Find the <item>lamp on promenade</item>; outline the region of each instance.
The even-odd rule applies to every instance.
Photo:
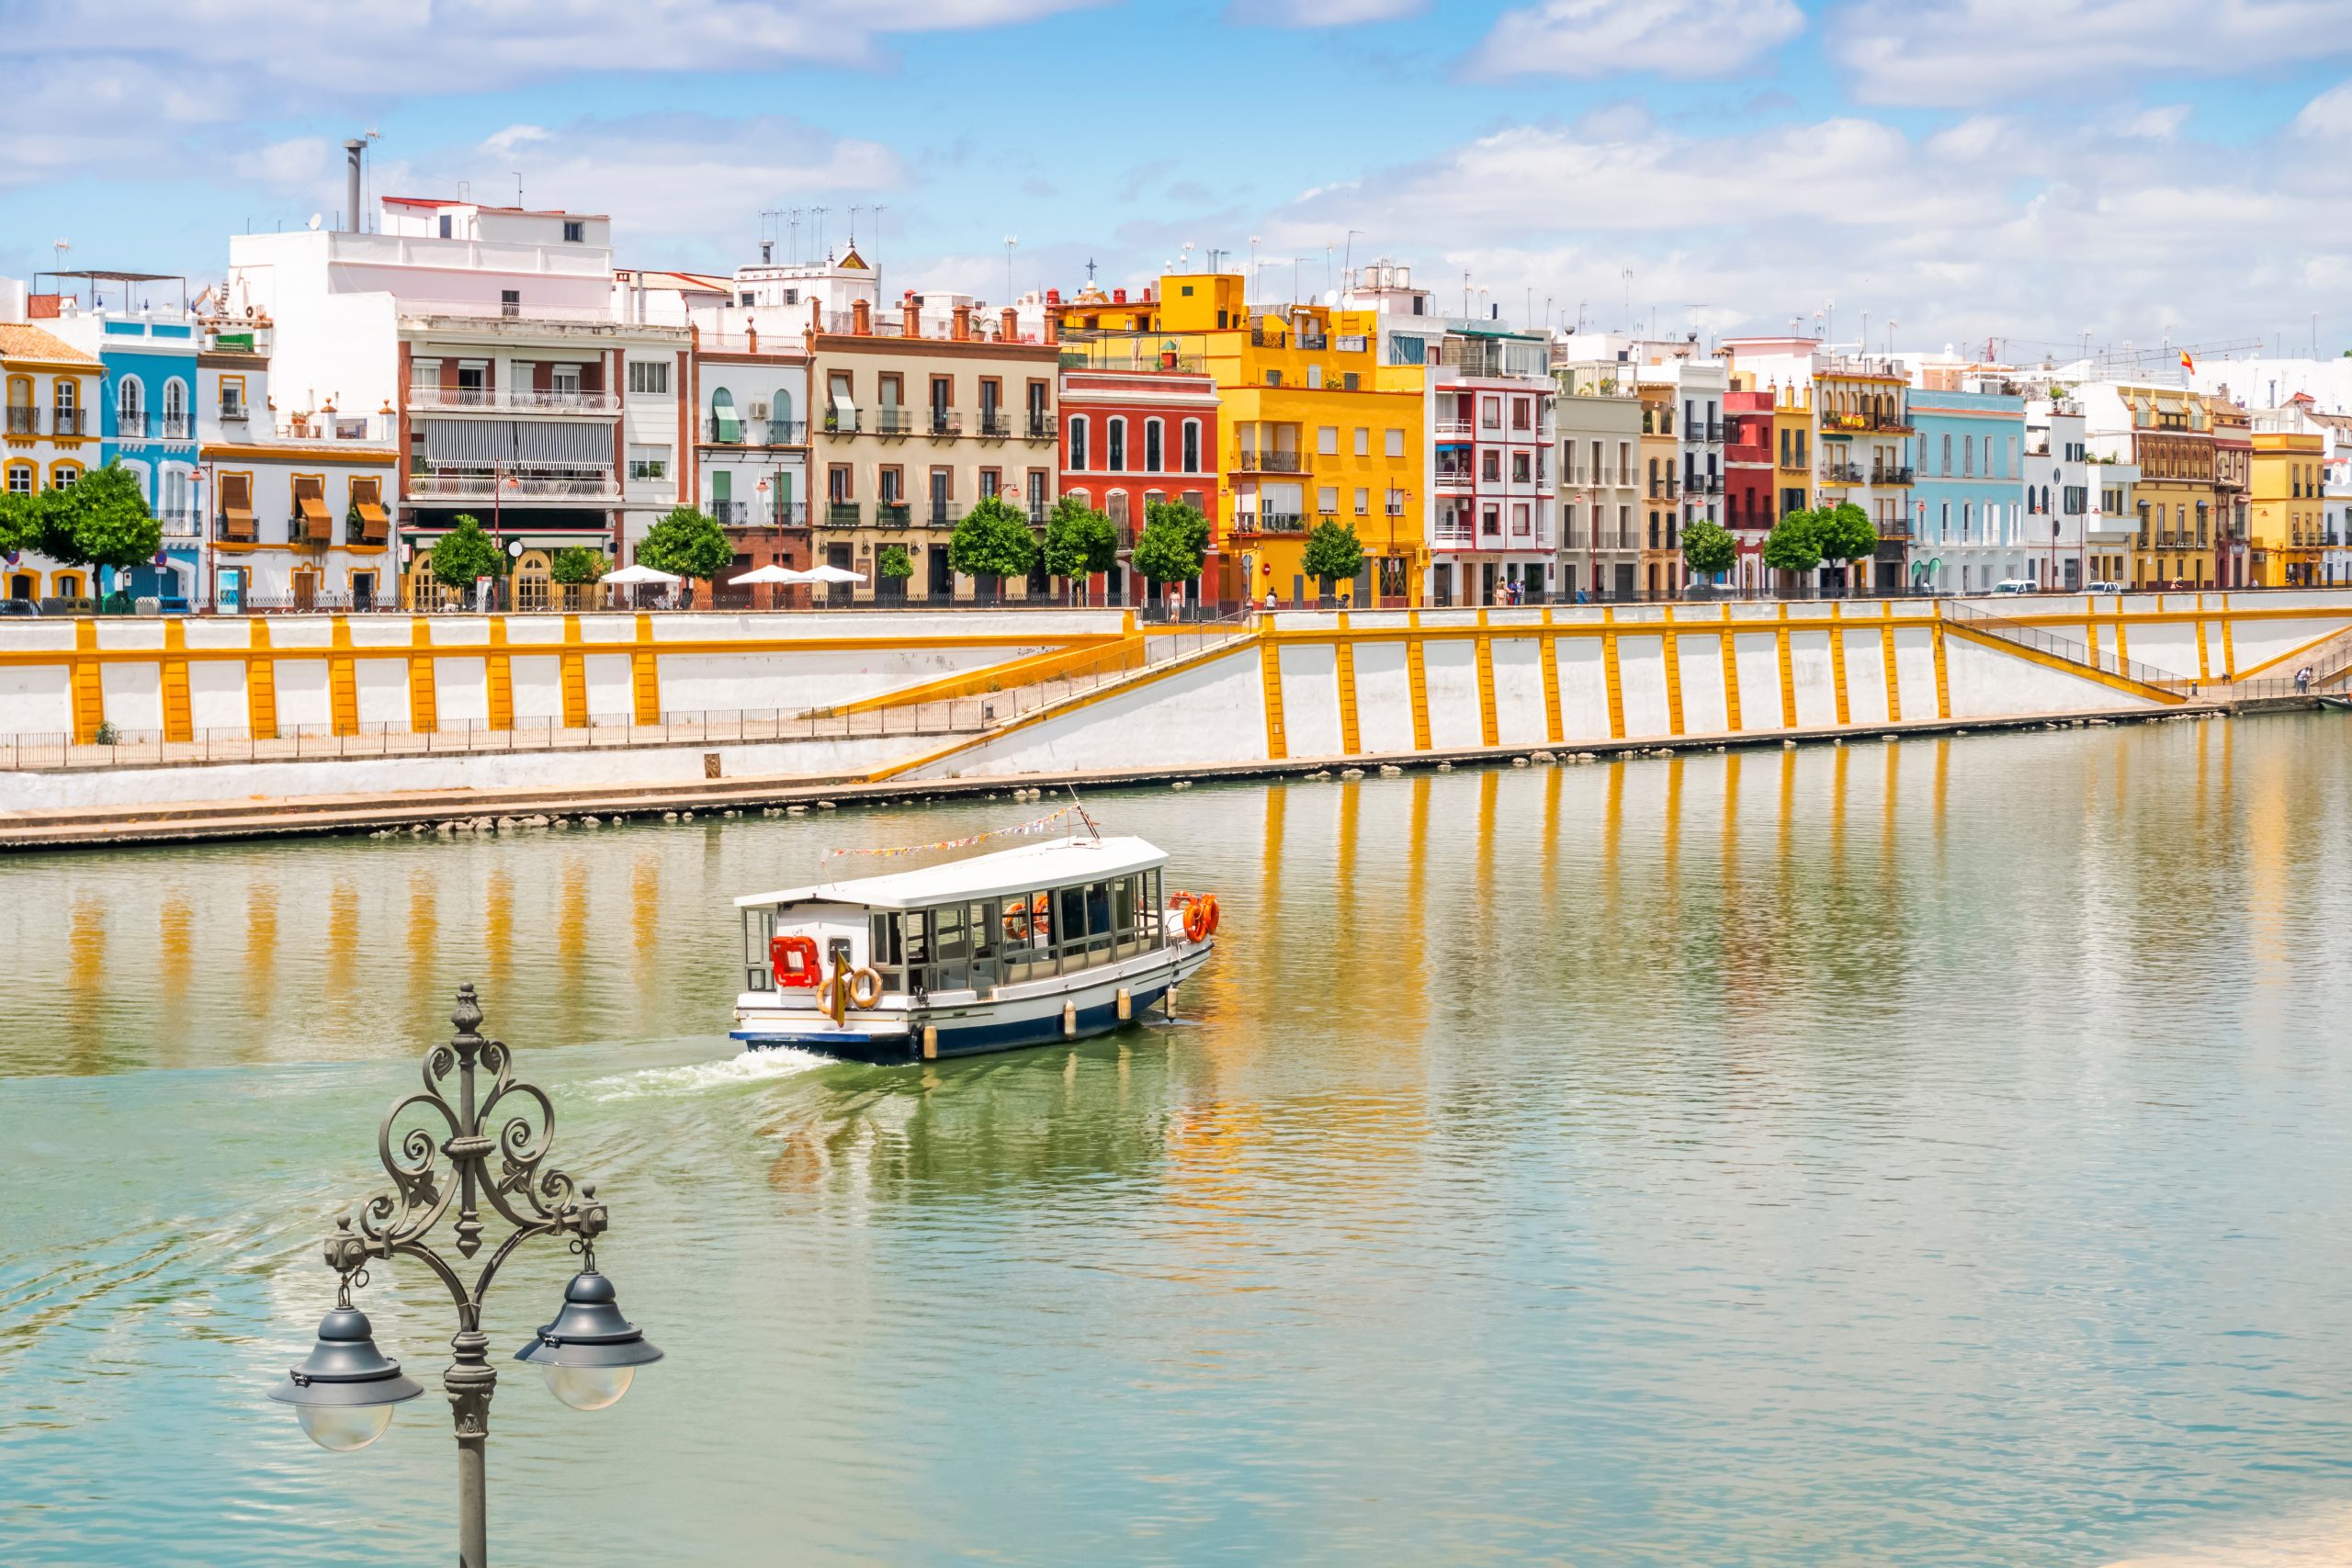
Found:
[[[471,985],[465,985],[450,1017],[458,1033],[425,1057],[423,1089],[396,1100],[379,1129],[379,1155],[394,1188],[368,1199],[356,1215],[340,1218],[324,1248],[325,1263],[338,1274],[337,1306],[323,1318],[313,1350],[269,1396],[295,1407],[306,1435],[331,1450],[350,1452],[381,1437],[396,1405],[424,1392],[374,1345],[369,1320],[350,1303],[372,1262],[404,1256],[421,1260],[449,1292],[458,1318],[452,1363],[443,1373],[459,1453],[460,1568],[486,1565],[485,1458],[488,1411],[497,1379],[481,1325],[481,1304],[502,1265],[523,1243],[539,1236],[565,1238],[582,1261],[559,1312],[514,1358],[537,1368],[559,1400],[582,1411],[608,1407],[627,1392],[636,1369],[662,1356],[618,1310],[613,1285],[596,1268],[593,1246],[609,1223],[593,1185],[543,1166],[552,1145],[553,1106],[541,1089],[514,1077],[507,1045],[479,1033],[482,1017]],[[484,1244],[483,1203],[512,1226],[470,1282],[464,1273]],[[455,1206],[447,1257],[430,1237]],[[477,1094],[477,1067],[489,1076],[485,1091]],[[397,1125],[412,1111],[424,1125]]]

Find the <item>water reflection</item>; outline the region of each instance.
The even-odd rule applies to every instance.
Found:
[[[15,861],[1,919],[20,996],[56,998],[0,1018],[0,1131],[14,1205],[0,1235],[0,1534],[9,1563],[413,1562],[444,1550],[437,1514],[346,1531],[388,1495],[446,1495],[446,1440],[429,1417],[347,1464],[320,1459],[254,1400],[323,1304],[314,1235],[337,1198],[368,1186],[375,1116],[406,1085],[458,978],[481,981],[497,1029],[559,1097],[563,1152],[616,1205],[611,1267],[672,1359],[594,1429],[502,1393],[494,1495],[507,1557],[589,1529],[612,1561],[924,1560],[2068,1562],[2159,1555],[2324,1505],[2343,1485],[2352,1179],[2352,1078],[2335,1047],[2348,984],[2326,958],[2352,897],[2325,852],[2345,831],[2347,731],[2317,718],[2006,736],[1106,796],[1098,814],[1170,849],[1181,884],[1218,893],[1227,941],[1168,1021],[1071,1047],[898,1072],[729,1053],[722,1039],[739,958],[730,897],[806,878],[824,848],[945,836],[1019,815],[1010,802],[448,840],[325,841]],[[429,1288],[397,1272],[369,1288],[380,1334],[422,1366],[439,1364]],[[499,1332],[539,1322],[565,1260],[529,1261]]]

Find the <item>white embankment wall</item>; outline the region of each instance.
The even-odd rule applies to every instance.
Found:
[[[2298,656],[2352,628],[2352,593],[2315,592],[1978,600],[1951,614],[1925,600],[1278,614],[1221,650],[1148,671],[978,737],[661,746],[0,773],[0,810],[458,788],[626,786],[697,779],[715,750],[726,778],[777,774],[925,778],[1155,768],[1781,733],[1919,720],[1971,721],[2169,705],[2192,683],[2290,674]],[[939,614],[298,617],[0,622],[0,736],[119,731],[168,737],[563,727],[720,712],[794,712],[901,694],[988,690],[1012,660],[1114,646],[1133,625],[1117,610]],[[2094,648],[2180,687],[2166,693],[2085,669],[2066,653]],[[2039,654],[1989,635],[1978,616],[1987,613],[2058,642]]]

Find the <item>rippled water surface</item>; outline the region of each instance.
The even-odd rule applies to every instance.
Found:
[[[927,1071],[733,1056],[723,1036],[736,960],[730,897],[805,878],[822,847],[922,840],[1019,818],[1011,801],[449,842],[330,840],[0,862],[8,1002],[0,1034],[0,1562],[411,1563],[449,1557],[454,1457],[437,1392],[360,1455],[321,1453],[263,1393],[306,1346],[332,1290],[315,1248],[339,1201],[381,1185],[373,1136],[466,978],[560,1109],[560,1162],[598,1180],[616,1221],[600,1259],[667,1359],[609,1413],[569,1413],[511,1364],[492,1417],[492,1549],[505,1562],[1357,1562],[2094,1563],[2321,1533],[2345,1545],[2352,1365],[2352,989],[2342,964],[2352,728],[2326,716],[1102,797],[1100,815],[1169,849],[1181,883],[1219,893],[1226,935],[1173,1025]],[[432,1383],[450,1325],[424,1275],[402,1267],[363,1292],[381,1341]],[[492,1303],[501,1357],[549,1314],[569,1259],[545,1252],[511,1269]]]

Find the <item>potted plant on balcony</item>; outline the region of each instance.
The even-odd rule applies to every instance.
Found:
[[[1075,580],[1112,570],[1117,563],[1119,542],[1117,529],[1108,517],[1075,496],[1066,495],[1058,500],[1046,525],[1043,549],[1047,574],[1063,581],[1066,600]]]

